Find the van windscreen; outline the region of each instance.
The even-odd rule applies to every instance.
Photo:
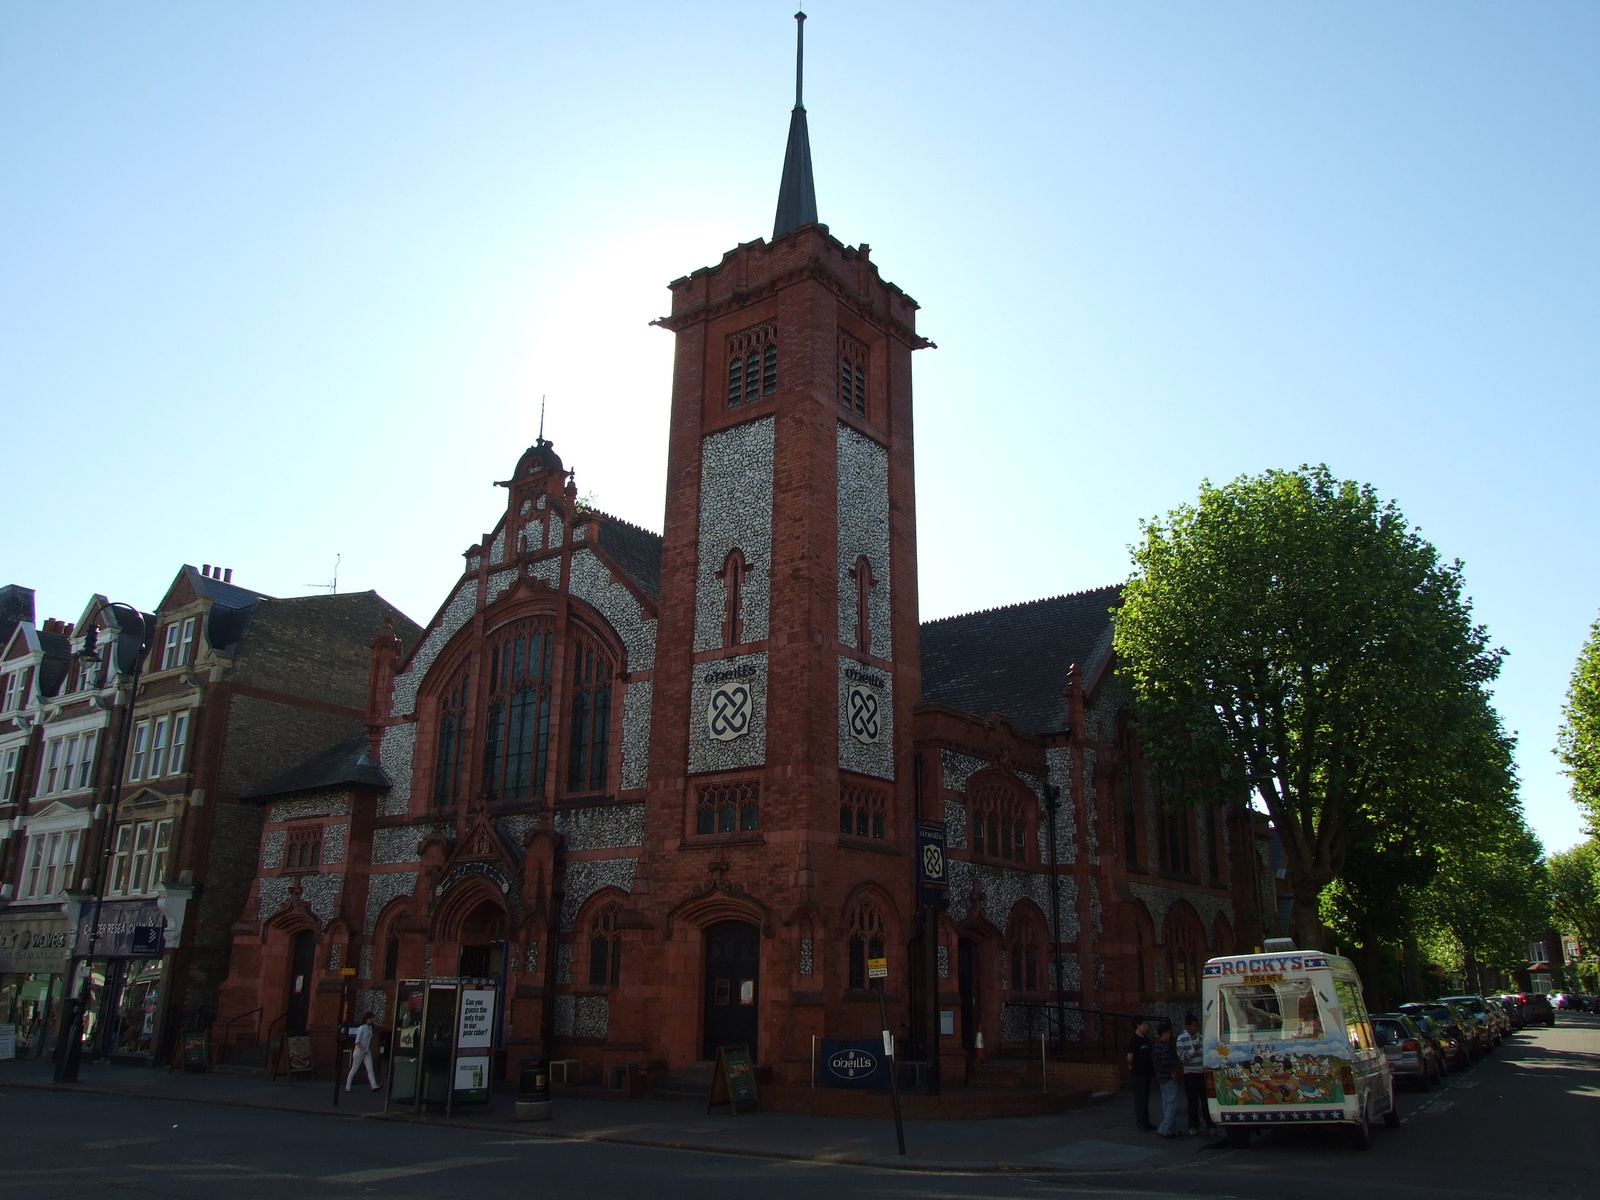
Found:
[[[1276,982],[1224,984],[1219,988],[1220,1041],[1231,1045],[1253,1042],[1272,1042],[1322,1039],[1325,1029],[1310,979],[1291,979]]]

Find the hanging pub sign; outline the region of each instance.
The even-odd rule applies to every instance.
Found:
[[[819,1040],[820,1066],[816,1076],[819,1087],[886,1090],[890,1087],[889,1065],[879,1040],[841,1040],[824,1038]]]
[[[948,905],[948,865],[946,855],[946,827],[943,821],[918,820],[916,835],[917,842],[916,851],[917,879],[922,906],[928,908],[942,909]]]

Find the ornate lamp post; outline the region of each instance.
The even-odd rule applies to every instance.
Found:
[[[131,736],[133,707],[137,699],[139,678],[155,637],[156,618],[122,603],[102,604],[88,623],[84,646],[78,656],[85,665],[102,661],[98,646],[98,628],[95,622],[103,612],[111,611],[118,635],[108,650],[113,670],[131,675],[128,700],[123,709],[113,747],[111,800],[104,831],[87,946],[81,956],[83,976],[77,995],[67,999],[55,1059],[54,1082],[74,1082],[78,1076],[82,1050],[82,1034],[92,979],[92,966],[110,870],[127,750]]]

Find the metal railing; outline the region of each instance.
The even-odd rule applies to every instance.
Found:
[[[1054,1060],[1072,1062],[1110,1062],[1122,1064],[1136,1025],[1142,1020],[1159,1021],[1160,1017],[1148,1014],[1125,1013],[1067,1005],[1060,1009],[1054,1002],[1007,1001],[1002,1004],[1002,1044],[1022,1042],[1036,1048],[1042,1036]],[[1061,1024],[1058,1014],[1065,1015],[1065,1028]]]
[[[232,1048],[231,1031],[234,1025],[253,1016],[255,1020],[255,1036],[250,1045],[259,1045],[261,1040],[261,1022],[264,1015],[264,1006],[259,1006],[254,1009],[230,1018],[222,1024],[222,1034],[220,1038],[213,1037],[213,1045],[219,1062],[225,1062]],[[217,1022],[212,1021],[213,1028]]]

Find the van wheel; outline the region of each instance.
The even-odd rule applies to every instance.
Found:
[[[1371,1139],[1371,1127],[1368,1119],[1365,1100],[1359,1106],[1357,1123],[1350,1129],[1350,1145],[1352,1149],[1363,1151],[1370,1149]]]
[[[1387,1129],[1396,1129],[1400,1128],[1401,1122],[1394,1096],[1391,1093],[1391,1103],[1390,1107],[1384,1116],[1384,1124]]]
[[[1225,1130],[1224,1139],[1226,1146],[1231,1149],[1248,1149],[1250,1134],[1248,1128],[1230,1127]]]

